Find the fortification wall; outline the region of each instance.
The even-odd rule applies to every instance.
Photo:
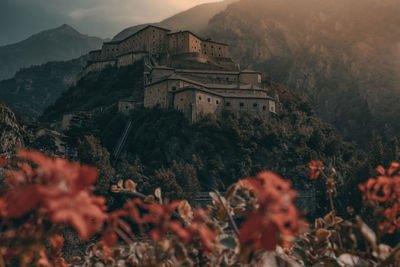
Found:
[[[82,72],[77,75],[77,81],[78,81],[85,76],[90,72],[95,71],[100,71],[109,66],[111,67],[116,66],[116,60],[114,59],[110,60],[107,60],[95,62],[93,62],[85,68]]]
[[[144,97],[144,107],[150,108],[155,106],[160,105],[161,108],[165,108],[166,110],[169,106],[171,101],[168,91],[168,84],[167,82],[165,83],[160,83],[148,86],[145,88]]]
[[[128,53],[117,57],[117,66],[120,67],[124,66],[131,65],[134,63],[143,59],[147,56],[148,56],[148,52],[131,52],[133,53]]]
[[[169,60],[168,64],[173,67],[183,69],[188,69],[192,68],[194,69],[215,70],[220,70],[239,71],[239,65],[230,59],[226,58],[218,58],[214,57],[198,52],[192,52],[190,53],[181,54],[177,55],[173,55]]]
[[[260,73],[256,72],[241,72],[239,78],[241,83],[244,83],[256,85],[260,86],[262,81],[262,78]]]
[[[244,113],[251,114],[257,116],[261,116],[265,118],[270,118],[270,106],[271,102],[270,99],[254,98],[239,98],[225,97],[225,109],[234,113],[238,116]]]
[[[213,57],[217,57],[228,58],[229,56],[228,50],[228,46],[224,44],[222,44],[209,40],[203,40],[201,45],[202,49],[202,53]]]
[[[268,97],[268,95],[267,91],[260,89],[255,89],[257,90],[251,89],[242,89],[236,88],[230,89],[232,88],[227,89],[217,88],[210,88],[217,93],[220,93],[226,95],[230,95],[228,94],[240,96],[241,95],[251,95],[255,97]]]
[[[202,83],[221,84],[237,84],[238,80],[238,74],[233,72],[231,73],[228,72],[222,73],[207,71],[203,72],[199,71],[195,71],[191,72],[187,70],[181,71],[177,70],[176,72],[180,75],[189,79],[191,79]]]
[[[160,29],[156,27],[150,27],[138,32],[138,33],[129,37],[121,42],[119,46],[121,53],[125,53],[133,51],[147,51],[152,54],[162,53],[166,53],[166,47],[167,31]]]
[[[219,116],[224,106],[222,97],[199,90],[194,88],[181,91],[174,94],[174,108],[182,112],[186,118],[187,118],[192,122],[196,122],[202,117],[207,114],[214,114],[217,116]]]
[[[90,62],[94,61],[98,61],[101,60],[101,50],[93,50],[95,51],[90,51],[88,55],[88,61]]]

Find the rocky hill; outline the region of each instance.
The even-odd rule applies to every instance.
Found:
[[[18,71],[12,79],[0,81],[0,99],[12,109],[17,114],[29,120],[35,120],[41,115],[44,109],[55,102],[64,90],[71,86],[75,81],[75,77],[82,69],[82,67],[85,63],[85,57],[63,62],[51,62],[41,65],[22,69]]]
[[[151,23],[154,25],[172,30],[173,31],[185,30],[189,30],[194,32],[198,34],[203,34],[207,26],[209,21],[213,16],[226,9],[227,6],[238,0],[225,0],[219,2],[202,4],[198,5],[183,12],[181,12],[158,23]],[[144,24],[127,28],[122,31],[115,36],[112,40],[121,40],[133,34],[139,30],[149,25],[150,24]]]
[[[19,69],[45,63],[49,61],[64,60],[70,60],[84,55],[90,51],[100,48],[103,42],[101,38],[87,36],[80,33],[68,25],[63,25],[57,28],[44,31],[34,35],[23,41],[13,44],[0,47],[0,80],[11,78]]]
[[[60,121],[65,113],[76,111],[84,111],[91,112],[91,121],[80,123],[63,133],[68,136],[68,144],[81,152],[80,145],[87,142],[87,135],[99,141],[91,142],[111,153],[115,148],[128,120],[132,119],[133,127],[122,150],[122,156],[118,159],[109,158],[109,153],[106,160],[111,161],[117,177],[133,176],[139,184],[141,192],[149,192],[157,186],[161,186],[170,199],[185,196],[191,198],[201,190],[207,191],[214,187],[224,190],[226,186],[240,178],[265,169],[275,170],[284,176],[292,179],[297,189],[306,190],[317,189],[309,181],[306,166],[311,159],[318,159],[334,163],[335,167],[344,175],[351,171],[360,152],[356,147],[343,141],[331,126],[317,118],[311,106],[299,96],[274,83],[272,87],[279,96],[281,102],[278,115],[274,120],[266,121],[250,116],[236,117],[228,112],[220,119],[210,116],[195,124],[190,124],[181,112],[138,108],[129,117],[118,113],[116,102],[120,99],[132,95],[138,102],[142,97],[142,62],[134,65],[120,68],[108,68],[99,73],[91,73],[63,94],[56,102],[46,110],[40,119],[42,123],[49,125],[54,121]],[[320,195],[325,199],[323,190]]]
[[[371,136],[378,133],[389,137],[399,132],[400,122],[397,118],[400,111],[398,103],[400,99],[400,15],[400,6],[397,0],[378,1],[374,0],[359,1],[355,0],[329,0],[325,1],[313,0],[298,1],[292,0],[242,0],[228,6],[228,8],[211,19],[208,28],[208,33],[213,37],[230,44],[233,57],[239,60],[242,67],[252,67],[272,74],[274,80],[301,94],[314,106],[318,115],[326,121],[335,125],[347,139],[358,141],[365,144]]]
[[[16,149],[24,147],[26,135],[24,128],[16,117],[14,113],[6,106],[0,102],[0,155],[14,152]]]

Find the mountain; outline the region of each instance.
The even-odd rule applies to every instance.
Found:
[[[203,34],[207,26],[209,21],[213,16],[226,9],[227,6],[232,3],[238,0],[226,0],[218,2],[211,3],[201,4],[168,18],[158,23],[151,23],[154,25],[172,30],[173,31],[185,30],[189,30],[194,32],[198,34]],[[141,29],[145,27],[150,24],[144,24],[127,28],[122,31],[116,35],[113,39],[113,41],[121,40],[133,34]]]
[[[19,69],[45,63],[49,61],[62,60],[70,60],[81,56],[92,50],[100,48],[103,42],[101,38],[87,36],[80,33],[71,27],[65,24],[57,28],[44,31],[34,35],[23,41],[13,44],[0,47],[0,80],[11,78]]]
[[[373,135],[380,134],[387,138],[398,135],[400,128],[398,117],[400,110],[400,47],[400,3],[396,0],[367,0],[363,1],[353,0],[306,0],[302,1],[290,0],[242,0],[229,6],[210,20],[207,31],[210,36],[229,44],[231,53],[235,59],[239,60],[242,67],[254,68],[272,75],[273,80],[302,95],[314,106],[318,115],[325,121],[333,124],[349,140],[355,140],[362,144],[367,143]]]
[[[17,114],[30,120],[37,119],[41,114],[45,108],[54,103],[64,90],[71,86],[75,81],[76,75],[81,71],[82,67],[85,63],[85,57],[67,61],[53,62],[49,62],[45,64],[22,69],[17,72],[13,78],[6,80],[0,81],[0,99],[12,109]]]

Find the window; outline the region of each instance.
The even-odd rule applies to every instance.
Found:
[[[209,101],[207,102],[211,102],[211,99],[210,98],[206,99]]]
[[[229,81],[229,78],[227,76],[226,81]]]
[[[181,98],[180,101],[183,101],[183,98]]]
[[[203,97],[199,96],[199,100],[202,100],[202,98]]]
[[[172,91],[176,91],[176,86],[173,86],[172,89]]]
[[[263,111],[267,110],[266,109],[266,106],[263,106]]]
[[[259,105],[257,103],[253,103],[253,107],[257,107]]]
[[[220,101],[216,100],[216,104],[219,104],[219,102]]]
[[[244,106],[244,103],[240,103],[239,106],[242,107]]]
[[[228,102],[227,101],[226,106],[231,106],[231,104],[232,103]]]

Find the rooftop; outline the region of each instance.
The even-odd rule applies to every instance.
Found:
[[[170,32],[171,30],[163,28],[158,26],[153,25],[149,25],[145,27],[132,34],[121,40],[116,41],[106,42],[103,44],[118,44],[130,38],[135,35],[136,35],[141,32],[147,29],[152,27],[155,28],[156,28],[163,31]]]

